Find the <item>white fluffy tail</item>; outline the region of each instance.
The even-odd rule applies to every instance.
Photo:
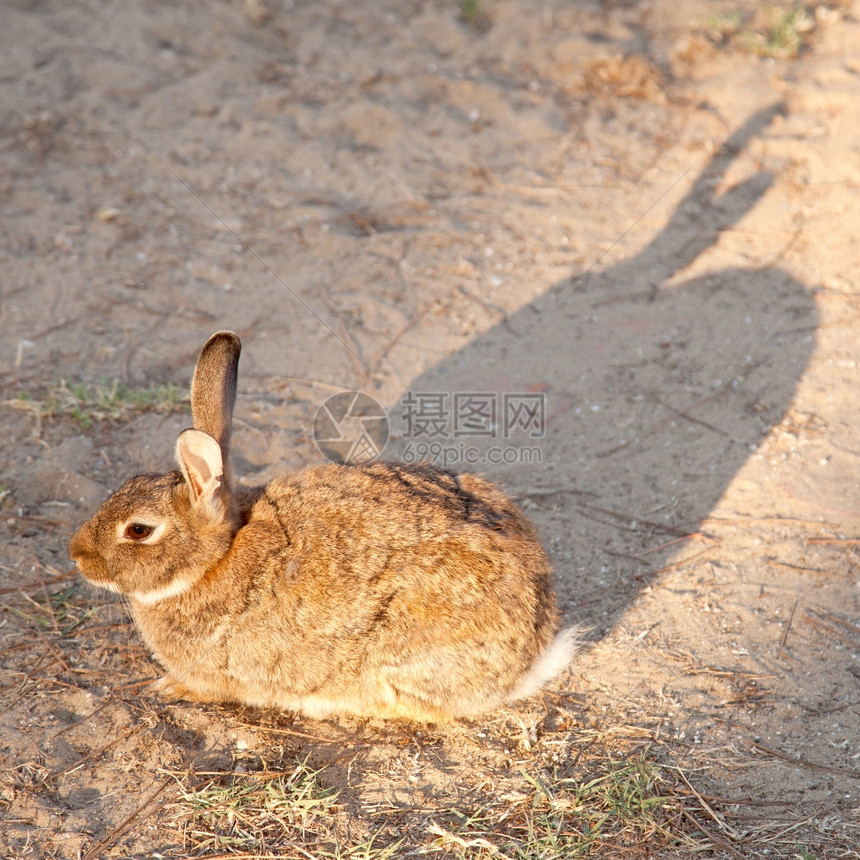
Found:
[[[507,697],[507,701],[514,701],[536,693],[542,686],[569,666],[581,642],[582,630],[577,627],[569,627],[560,631],[546,650],[536,661],[511,694]]]

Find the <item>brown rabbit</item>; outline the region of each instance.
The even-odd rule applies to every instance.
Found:
[[[531,524],[501,490],[476,475],[450,473],[428,464],[406,465],[383,463],[317,466],[252,489],[235,487],[230,462],[230,441],[240,347],[236,334],[219,331],[202,349],[192,384],[193,428],[180,433],[177,444],[179,471],[130,478],[71,539],[70,554],[86,580],[127,596],[137,626],[156,659],[168,669],[159,686],[170,697],[282,708],[315,717],[351,715],[437,721],[473,714],[533,692],[569,663],[578,641],[574,629],[557,632],[558,618],[550,565]]]

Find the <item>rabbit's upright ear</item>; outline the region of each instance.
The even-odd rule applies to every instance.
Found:
[[[235,332],[221,331],[212,335],[202,349],[195,369],[191,390],[192,423],[195,430],[202,431],[215,439],[220,445],[224,482],[232,487],[232,472],[230,456],[230,447],[232,427],[232,417],[236,399],[238,370],[241,342]]]
[[[177,460],[187,485],[192,505],[212,517],[219,518],[223,515],[229,503],[228,492],[224,482],[223,460],[219,444],[211,435],[198,430],[190,429],[182,432],[178,437],[176,450]]]

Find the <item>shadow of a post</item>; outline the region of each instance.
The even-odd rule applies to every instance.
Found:
[[[480,471],[505,485],[537,523],[554,563],[566,623],[584,623],[602,633],[614,625],[626,606],[677,546],[677,537],[696,532],[738,471],[786,411],[813,349],[817,315],[809,289],[779,268],[726,268],[684,281],[681,272],[759,202],[772,184],[772,175],[762,171],[715,198],[715,191],[733,160],[781,109],[778,105],[756,113],[722,144],[664,227],[638,255],[606,270],[571,276],[417,378],[392,415],[393,439],[385,455],[407,459],[431,459],[451,469]]]

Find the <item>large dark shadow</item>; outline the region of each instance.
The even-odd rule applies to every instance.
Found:
[[[664,565],[679,536],[696,532],[738,470],[786,410],[812,351],[817,318],[813,298],[803,284],[777,268],[729,268],[686,281],[679,274],[756,204],[769,189],[773,177],[762,171],[716,198],[713,192],[740,151],[770,123],[779,106],[754,114],[722,144],[663,229],[634,258],[595,274],[575,274],[412,382],[412,420],[421,409],[425,420],[440,403],[450,409],[440,435],[417,436],[417,425],[393,416],[399,438],[385,455],[445,454],[450,468],[479,470],[502,482],[536,521],[555,564],[561,603],[568,623],[586,623],[599,633],[609,628],[653,572]],[[505,396],[525,394],[544,394],[545,434],[531,439],[527,427],[505,436]],[[491,436],[470,436],[468,425],[455,432],[455,395],[491,395],[496,405],[496,422]],[[441,401],[420,397],[431,393],[447,396]],[[482,430],[478,415],[472,430]]]

